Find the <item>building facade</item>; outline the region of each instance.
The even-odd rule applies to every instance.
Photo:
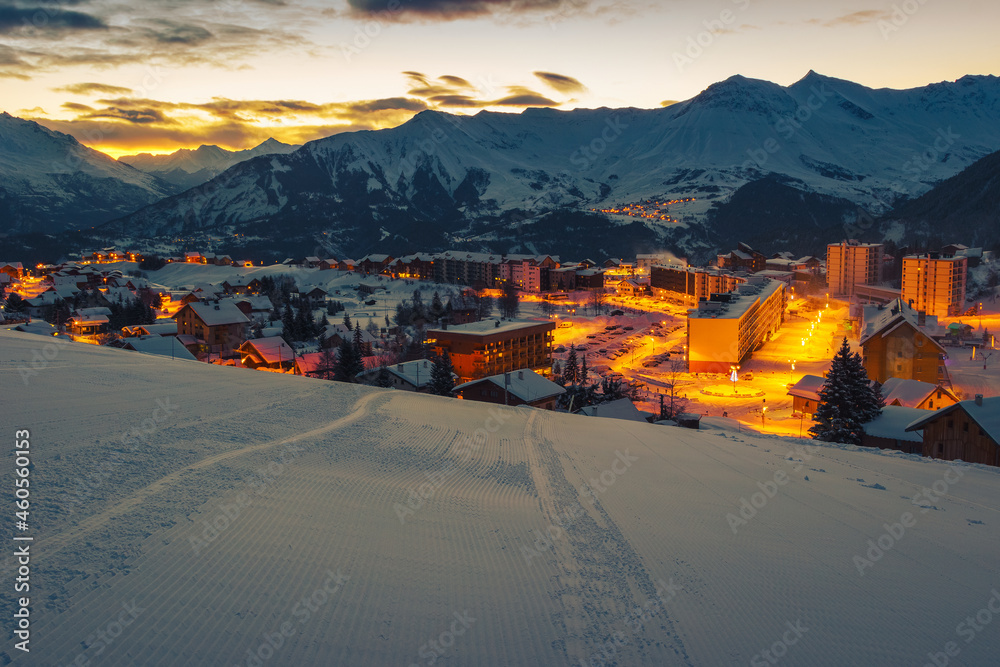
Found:
[[[698,309],[689,313],[687,332],[688,366],[689,372],[729,373],[732,366],[740,363],[781,327],[785,306],[785,285],[778,281],[753,277],[728,294],[713,294],[710,299],[699,303]]]
[[[830,294],[849,296],[853,295],[857,284],[878,284],[881,280],[883,257],[883,244],[860,243],[854,239],[836,244],[829,244],[827,248],[827,277]]]
[[[437,354],[447,351],[450,356],[455,372],[463,382],[522,369],[532,370],[545,376],[551,375],[552,359],[552,336],[556,326],[552,321],[513,320],[508,321],[487,320],[478,322],[427,331],[427,341]]]
[[[961,315],[964,310],[968,263],[968,258],[964,256],[943,257],[935,253],[920,255],[911,255],[903,258],[902,281],[902,299],[917,310],[940,318]]]

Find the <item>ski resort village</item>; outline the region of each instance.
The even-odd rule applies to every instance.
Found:
[[[999,269],[990,252],[957,244],[927,251],[886,253],[884,245],[845,240],[812,257],[768,256],[743,243],[708,266],[692,266],[668,253],[627,258],[562,262],[559,257],[458,252],[368,255],[359,259],[306,257],[266,266],[205,252],[162,258],[107,248],[59,265],[4,263],[0,268],[6,299],[4,328],[121,349],[126,358],[135,352],[246,369],[399,389],[512,406],[523,405],[578,414],[698,428],[704,418],[749,432],[824,438],[942,458],[1000,466],[1000,436],[983,417],[1000,398],[1000,356],[993,358],[1000,309],[995,303]],[[853,403],[837,406],[847,367],[856,374]],[[952,432],[923,426],[950,422]],[[21,369],[25,384],[36,369]]]

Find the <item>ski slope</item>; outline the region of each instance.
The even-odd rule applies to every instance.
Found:
[[[200,364],[0,330],[0,399],[7,442],[19,428],[31,430],[31,653],[18,652],[11,637],[2,649],[15,665],[771,665],[924,665],[937,652],[952,665],[995,664],[1000,590],[1000,470],[800,440],[738,434],[715,428],[699,431],[513,408]],[[9,540],[3,564],[5,618],[11,619],[15,565]],[[5,502],[13,504],[13,457],[4,457]]]

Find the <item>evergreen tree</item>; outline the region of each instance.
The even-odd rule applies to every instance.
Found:
[[[422,300],[422,295],[419,289],[415,289],[412,296],[411,305],[412,309],[411,322],[415,324],[417,320],[422,320],[426,321],[427,317],[426,308]]]
[[[353,340],[352,340],[354,348],[360,355],[363,347],[363,338],[362,331],[358,320],[355,324],[353,334]]]
[[[440,318],[443,317],[446,311],[439,294],[436,290],[432,298],[428,313],[431,320],[436,324]]]
[[[282,336],[287,342],[291,342],[297,339],[295,319],[290,303],[286,302],[281,318],[283,327]]]
[[[455,384],[452,376],[453,368],[448,351],[444,350],[442,354],[436,356],[431,371],[431,383],[430,385],[431,393],[442,396],[450,396]]]
[[[393,385],[392,378],[385,365],[381,365],[375,379],[375,386],[386,388],[391,388]]]
[[[579,374],[580,376],[580,384],[586,384],[588,380],[587,356],[584,352],[581,359]]]
[[[504,284],[502,290],[502,294],[500,298],[500,306],[501,316],[507,319],[512,319],[516,318],[519,312],[519,296],[517,286],[509,282]]]
[[[846,337],[836,354],[823,386],[819,392],[820,400],[813,418],[814,424],[809,430],[817,440],[853,444],[860,444],[863,433],[863,425],[881,413],[881,392],[870,383],[859,354],[851,353]]]
[[[572,385],[576,385],[579,380],[579,370],[577,354],[574,344],[571,343],[567,359],[563,369],[563,377],[566,383]]]
[[[345,336],[338,350],[336,364],[334,368],[334,380],[342,382],[356,382],[356,376],[363,370],[362,362],[355,351],[350,339]]]
[[[343,322],[344,326],[349,330],[352,330],[354,327],[349,314],[345,311]]]
[[[552,381],[562,386],[566,385],[562,375],[562,368],[559,362],[557,360],[553,366],[552,370],[553,376]]]
[[[308,305],[305,304],[297,310],[295,317],[294,324],[296,335],[295,340],[308,340],[311,336],[311,324],[307,315],[309,312]],[[290,339],[288,342],[292,342]]]

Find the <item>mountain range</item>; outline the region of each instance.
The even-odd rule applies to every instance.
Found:
[[[101,238],[134,244],[165,237],[239,239],[224,249],[284,253],[307,248],[310,254],[359,255],[372,251],[395,252],[463,247],[497,251],[619,256],[666,247],[696,258],[744,240],[760,239],[776,250],[816,250],[815,244],[838,240],[858,228],[855,222],[885,216],[1000,148],[1000,78],[976,75],[908,90],[875,89],[811,72],[789,87],[737,75],[713,85],[694,98],[659,109],[529,109],[517,115],[484,111],[469,117],[426,110],[397,128],[339,134],[237,163],[204,183],[139,206],[100,228]],[[142,175],[161,186],[185,158],[157,160],[151,156],[132,156],[130,164],[155,171]],[[658,214],[646,218],[612,212],[635,202]],[[927,232],[926,225],[909,228],[897,218],[893,231],[898,237]],[[874,232],[883,226],[861,226]]]
[[[156,155],[144,153],[119,157],[117,160],[146,173],[152,174],[182,189],[187,189],[208,181],[233,165],[259,155],[276,154],[286,154],[298,149],[300,145],[290,145],[270,138],[257,146],[246,150],[232,151],[213,145],[203,145],[195,149],[182,149],[166,155]]]

